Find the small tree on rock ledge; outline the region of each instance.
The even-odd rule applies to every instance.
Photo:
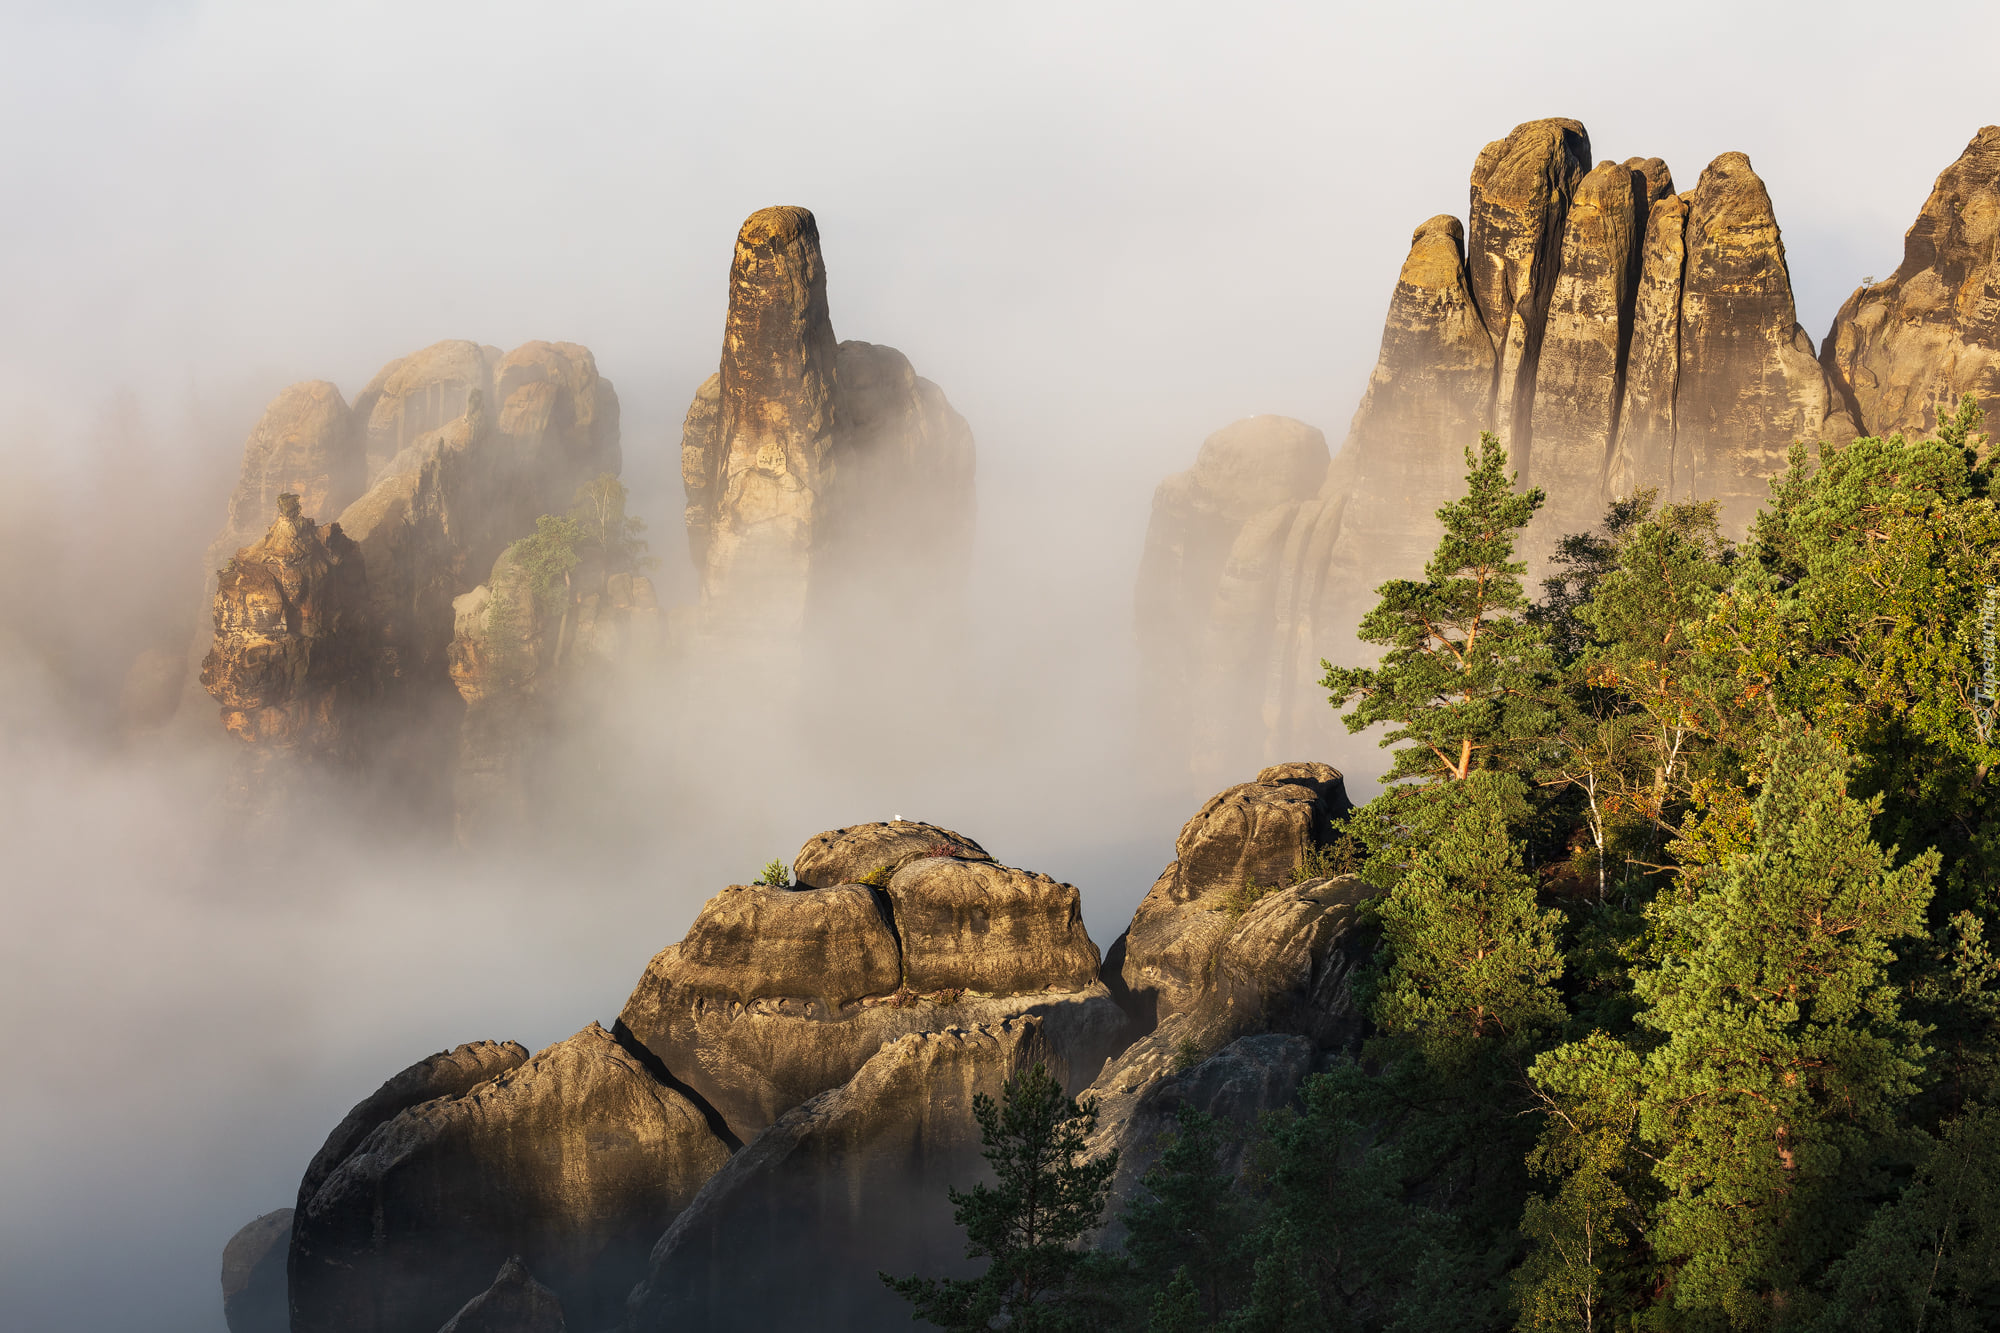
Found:
[[[985,1274],[973,1279],[880,1278],[913,1305],[913,1317],[957,1333],[1004,1327],[1012,1333],[1049,1333],[1102,1327],[1089,1281],[1097,1256],[1077,1249],[1075,1244],[1099,1224],[1117,1165],[1116,1151],[1086,1161],[1084,1144],[1096,1121],[1095,1105],[1070,1099],[1044,1065],[1039,1063],[1008,1080],[1000,1103],[980,1093],[973,1108],[982,1133],[983,1154],[997,1175],[994,1185],[978,1184],[969,1192],[950,1190],[955,1222],[967,1232],[967,1257],[991,1259]]]

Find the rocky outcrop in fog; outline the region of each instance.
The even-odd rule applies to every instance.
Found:
[[[595,1025],[531,1057],[515,1043],[474,1042],[411,1066],[353,1109],[305,1171],[289,1237],[293,1333],[421,1333],[491,1327],[501,1311],[568,1327],[658,1333],[681,1328],[878,1329],[905,1313],[874,1273],[965,1271],[947,1192],[984,1174],[972,1101],[1035,1062],[1105,1107],[1097,1144],[1129,1155],[1118,1188],[1128,1194],[1178,1105],[1192,1104],[1243,1124],[1286,1103],[1313,1062],[1355,1036],[1344,945],[1364,891],[1355,878],[1310,875],[1348,809],[1342,775],[1324,764],[1281,764],[1209,800],[1181,832],[1176,858],[1105,961],[1083,927],[1075,887],[1000,864],[972,838],[932,824],[896,821],[828,830],[806,841],[793,862],[794,885],[731,886],[705,904],[683,939],[652,959],[611,1032]]]
[[[512,1258],[501,1268],[492,1285],[461,1308],[437,1333],[567,1333],[560,1302],[554,1292],[535,1280],[518,1258]]]
[[[292,613],[258,570],[276,567],[272,548],[246,547],[223,574],[213,597],[216,631],[202,683],[222,705],[225,725],[248,744],[248,772],[262,773],[275,753],[366,761],[385,798],[420,816],[443,816],[460,750],[469,747],[483,763],[498,710],[489,706],[467,739],[455,675],[478,674],[478,652],[452,653],[461,618],[454,604],[486,577],[509,544],[533,531],[538,516],[566,512],[583,483],[618,471],[620,456],[618,399],[585,347],[532,341],[506,354],[468,342],[447,342],[389,364],[347,410],[330,384],[297,385],[280,396],[252,438],[238,501],[302,459],[346,458],[350,479],[366,453],[372,483],[326,529],[324,556],[307,550],[292,528],[314,520],[301,499],[262,546],[282,537],[285,562],[310,572],[316,560],[338,570],[339,615]],[[628,576],[614,587],[602,561],[581,616],[564,616],[562,648],[582,634],[616,638],[614,603],[639,615],[657,611],[650,588]],[[329,506],[347,497],[341,487],[325,481],[312,493]],[[481,701],[504,692],[473,687]]]
[[[808,622],[845,624],[889,594],[870,583],[875,576],[895,576],[894,598],[913,599],[934,591],[955,594],[964,577],[972,533],[974,448],[970,430],[936,385],[919,377],[896,349],[859,342],[836,343],[827,303],[825,268],[815,218],[804,208],[776,206],[751,215],[737,237],[720,370],[698,389],[684,422],[681,458],[690,551],[700,575],[702,620],[707,631],[726,642],[798,643]]]
[[[208,550],[208,569],[220,569],[234,552],[257,541],[283,493],[297,496],[303,513],[326,522],[365,490],[367,469],[353,415],[337,386],[325,381],[307,381],[285,387],[267,407],[246,441],[238,485],[229,498],[225,527]]]
[[[1821,348],[1821,358],[1864,434],[1925,433],[1966,394],[1974,395],[1986,415],[1989,431],[2000,418],[2000,190],[2000,126],[1986,126],[1976,134],[1958,160],[1943,172],[1906,236],[1903,260],[1887,280],[1862,286],[1843,304]]]
[[[1440,532],[1434,511],[1459,490],[1466,451],[1486,429],[1503,438],[1524,484],[1544,487],[1550,499],[1523,543],[1533,579],[1562,534],[1594,527],[1612,497],[1651,485],[1663,500],[1716,499],[1729,526],[1741,534],[1795,439],[1849,439],[1856,428],[1797,321],[1783,243],[1769,195],[1742,153],[1723,153],[1683,195],[1659,158],[1591,163],[1590,137],[1578,121],[1530,121],[1482,150],[1473,168],[1468,224],[1440,215],[1417,228],[1390,302],[1377,364],[1346,438],[1309,499],[1288,479],[1286,496],[1213,541],[1231,543],[1231,565],[1206,586],[1174,587],[1175,568],[1151,554],[1181,541],[1179,507],[1158,500],[1138,595],[1141,608],[1171,602],[1194,610],[1178,643],[1147,653],[1173,741],[1204,775],[1229,762],[1329,744],[1337,730],[1317,684],[1321,657],[1354,662],[1373,655],[1353,634],[1383,580],[1419,577]],[[1173,680],[1210,681],[1195,708],[1172,709]],[[1273,554],[1260,561],[1234,558],[1236,543]],[[1200,733],[1219,716],[1231,719],[1220,740]],[[1254,614],[1244,615],[1244,571],[1252,574]]]
[[[355,752],[354,707],[372,693],[375,644],[367,579],[358,549],[336,523],[324,530],[302,513],[298,496],[278,496],[275,519],[260,541],[237,552],[218,575],[213,614],[213,647],[202,663],[201,682],[220,705],[223,725],[250,748],[254,778],[276,777],[271,765],[290,759],[345,759]]]

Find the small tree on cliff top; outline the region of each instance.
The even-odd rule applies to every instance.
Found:
[[[1044,1065],[1038,1064],[1009,1080],[999,1103],[981,1093],[974,1100],[974,1114],[982,1130],[983,1154],[997,1175],[994,1185],[978,1184],[969,1192],[949,1191],[956,1222],[967,1232],[967,1257],[991,1259],[986,1273],[975,1279],[880,1278],[913,1305],[913,1317],[959,1333],[991,1329],[997,1320],[1018,1333],[1095,1328],[1104,1322],[1090,1316],[1094,1302],[1083,1281],[1095,1257],[1074,1247],[1098,1225],[1116,1169],[1116,1151],[1085,1161],[1085,1141],[1096,1122],[1095,1105],[1070,1099]]]
[[[1343,720],[1352,733],[1383,722],[1396,724],[1381,744],[1404,744],[1385,779],[1462,780],[1477,769],[1501,767],[1544,732],[1547,712],[1542,690],[1551,665],[1546,629],[1525,619],[1524,565],[1512,559],[1517,534],[1545,501],[1541,489],[1515,493],[1504,449],[1491,433],[1482,433],[1479,455],[1467,449],[1467,494],[1436,512],[1446,529],[1421,581],[1393,580],[1379,587],[1381,601],[1360,623],[1360,639],[1388,648],[1379,668],[1336,667],[1323,660],[1323,683],[1336,710],[1358,700]]]

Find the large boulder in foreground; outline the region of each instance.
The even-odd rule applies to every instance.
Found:
[[[1097,975],[1100,955],[1083,928],[1077,889],[1042,876],[997,865],[974,842],[930,825],[896,823],[833,831],[809,840],[796,861],[802,882],[858,873],[872,881],[797,888],[734,885],[707,901],[685,938],[654,957],[619,1017],[622,1025],[722,1115],[734,1133],[746,1140],[810,1097],[848,1081],[880,1047],[905,1035],[1034,1015],[1041,1019],[1056,1063],[1073,1088],[1085,1085],[1118,1044],[1125,1018]]]
[[[221,1270],[224,1317],[229,1333],[288,1333],[290,1321],[287,1297],[286,1262],[294,1211],[287,1207],[262,1215],[240,1229],[224,1247]]]
[[[910,1034],[881,1047],[849,1081],[792,1109],[752,1140],[710,1182],[654,1247],[646,1279],[632,1291],[625,1328],[631,1333],[784,1329],[875,1330],[907,1322],[907,1305],[872,1278],[875,1272],[953,1274],[965,1271],[962,1234],[953,1223],[947,1187],[967,1188],[984,1174],[972,1101],[980,1093],[997,1099],[1011,1075],[1048,1055],[1037,1020],[1017,1018],[1000,1023]]]
[[[1307,904],[1319,901],[1290,883],[1312,852],[1335,838],[1335,823],[1351,809],[1339,771],[1319,763],[1293,763],[1266,768],[1254,782],[1235,785],[1212,797],[1184,827],[1176,843],[1177,859],[1165,869],[1138,908],[1128,931],[1113,951],[1126,1000],[1144,1027],[1193,1007],[1202,996],[1214,993],[1218,975],[1214,959],[1226,940],[1261,926],[1272,913],[1296,914],[1299,928],[1316,915]]]
[[[336,1164],[296,1212],[290,1271],[294,1333],[434,1333],[516,1255],[556,1294],[575,1325],[598,1329],[613,1321],[654,1240],[728,1156],[731,1147],[698,1104],[665,1080],[649,1056],[594,1025],[466,1091],[411,1105],[377,1125]]]

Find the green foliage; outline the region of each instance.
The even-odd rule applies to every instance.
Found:
[[[1483,773],[1448,789],[1458,808],[1456,817],[1434,842],[1417,853],[1408,871],[1378,906],[1388,967],[1372,1015],[1383,1032],[1408,1036],[1434,1065],[1453,1068],[1464,1063],[1479,1044],[1493,1040],[1516,1048],[1559,1025],[1565,1011],[1554,984],[1562,973],[1557,914],[1537,907],[1534,882],[1522,871],[1520,853],[1506,829],[1504,784]]]
[[[886,888],[893,877],[895,867],[885,864],[874,868],[857,882],[874,888]]]
[[[1225,1135],[1223,1125],[1212,1116],[1183,1103],[1157,1163],[1147,1172],[1121,1217],[1127,1232],[1126,1257],[1142,1288],[1162,1287],[1158,1297],[1167,1302],[1165,1309],[1186,1326],[1203,1328],[1234,1306],[1246,1292],[1242,1279],[1253,1253],[1249,1202],[1232,1189],[1231,1176],[1219,1166]],[[1198,1315],[1201,1323],[1185,1324],[1190,1315]]]
[[[573,518],[544,515],[537,519],[534,533],[514,543],[508,550],[515,564],[525,579],[539,609],[551,617],[560,616],[569,603],[569,575],[582,560],[577,550],[585,535],[583,526]]]
[[[1336,710],[1355,702],[1343,720],[1352,733],[1383,722],[1392,726],[1382,745],[1401,745],[1386,778],[1463,779],[1478,768],[1513,768],[1544,725],[1543,681],[1553,665],[1546,628],[1529,620],[1520,578],[1526,567],[1512,559],[1516,535],[1544,502],[1540,489],[1515,494],[1505,450],[1491,433],[1483,434],[1478,458],[1467,449],[1467,493],[1437,512],[1446,530],[1421,582],[1395,580],[1380,586],[1380,603],[1361,621],[1360,638],[1388,649],[1379,668],[1339,668],[1323,661],[1324,685]]]
[[[1246,880],[1229,889],[1223,894],[1216,909],[1233,921],[1239,920],[1258,902],[1278,889],[1278,885],[1260,885],[1253,881]]]
[[[1302,854],[1290,877],[1293,886],[1317,879],[1335,877],[1358,873],[1366,853],[1358,840],[1348,831],[1342,830],[1331,844],[1309,846]]]
[[[1206,1059],[1206,1054],[1199,1043],[1191,1037],[1183,1036],[1175,1043],[1172,1060],[1172,1067],[1176,1073],[1183,1073],[1196,1067]]]
[[[568,516],[579,524],[581,537],[599,548],[613,569],[649,568],[658,562],[646,554],[649,544],[641,535],[646,529],[645,521],[626,513],[628,490],[617,476],[605,472],[578,487]]]
[[[759,877],[753,882],[755,885],[779,888],[792,888],[790,867],[780,859],[773,859],[766,864]]]
[[[1905,1018],[1890,976],[1896,940],[1921,936],[1936,857],[1928,853],[1899,868],[1869,837],[1871,807],[1846,793],[1848,757],[1830,738],[1788,720],[1765,741],[1759,766],[1765,778],[1741,828],[1688,831],[1681,891],[1660,897],[1651,910],[1650,959],[1633,976],[1641,1033],[1622,1043],[1599,1033],[1540,1058],[1532,1074],[1553,1111],[1539,1159],[1567,1174],[1557,1195],[1530,1212],[1541,1245],[1528,1310],[1602,1291],[1602,1274],[1575,1256],[1586,1221],[1596,1218],[1608,1245],[1629,1202],[1622,1180],[1629,1165],[1605,1138],[1606,1127],[1627,1126],[1633,1148],[1650,1162],[1652,1202],[1645,1230],[1654,1260],[1671,1274],[1671,1303],[1680,1311],[1717,1316],[1740,1328],[1767,1327],[1806,1298],[1806,1282],[1859,1233],[1875,1174],[1895,1152],[1895,1113],[1916,1089],[1928,1051],[1922,1026]]]
[[[1085,1139],[1097,1123],[1095,1105],[1065,1097],[1060,1083],[1039,1063],[1009,1080],[999,1103],[982,1093],[974,1098],[974,1113],[982,1132],[983,1154],[995,1173],[994,1185],[978,1184],[969,1192],[950,1190],[956,1223],[966,1231],[968,1258],[990,1260],[985,1272],[973,1279],[894,1278],[884,1273],[881,1280],[912,1303],[913,1317],[959,1333],[1001,1326],[1024,1333],[1101,1327],[1107,1319],[1089,1281],[1098,1272],[1092,1256],[1076,1247],[1099,1224],[1116,1168],[1116,1152],[1093,1159],[1085,1157]]]

